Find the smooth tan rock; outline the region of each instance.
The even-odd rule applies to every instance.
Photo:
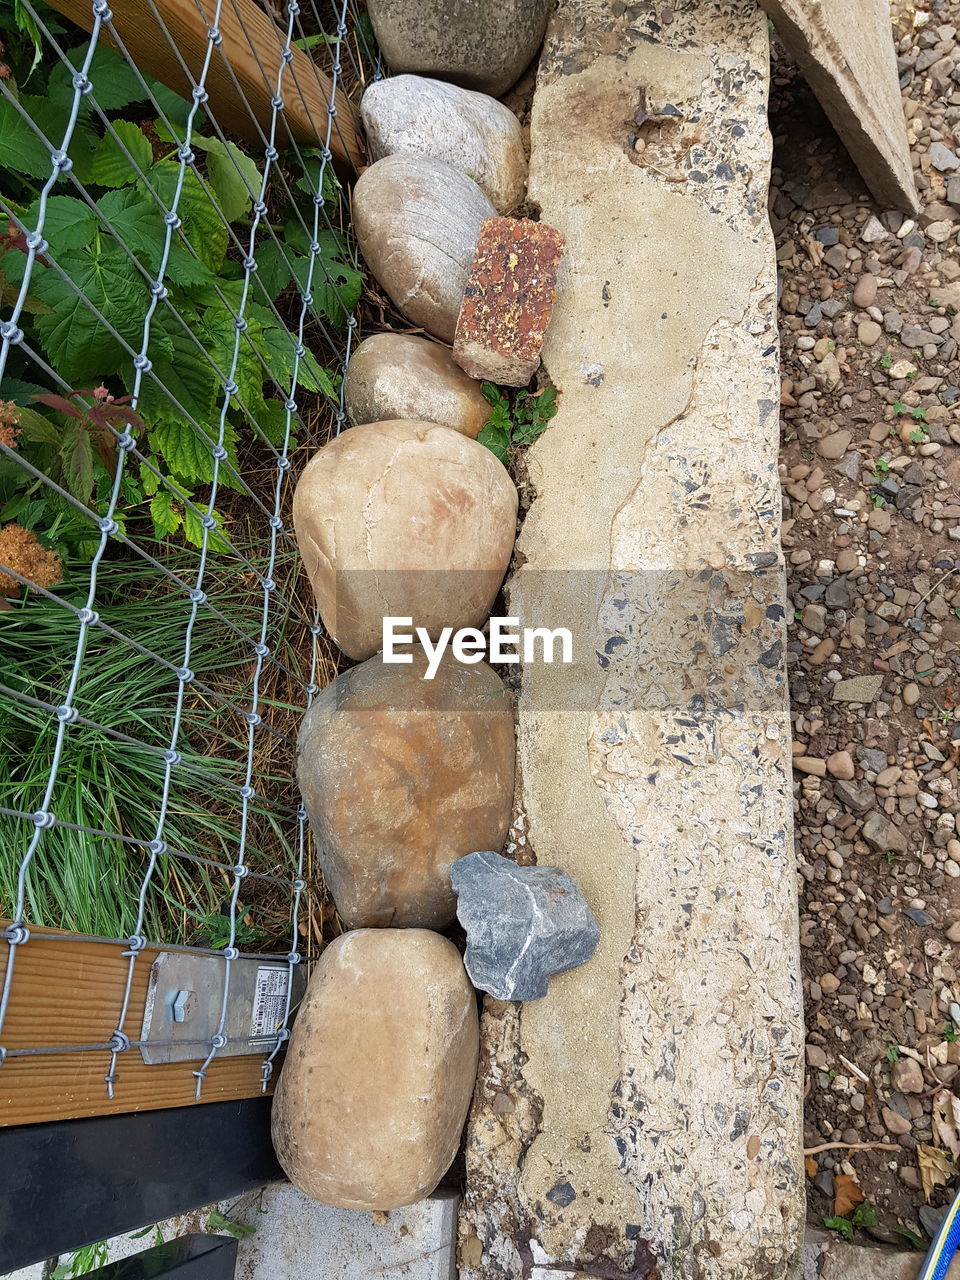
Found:
[[[384,616],[410,616],[436,640],[443,627],[475,627],[485,622],[511,557],[516,527],[517,493],[507,471],[487,448],[446,427],[422,421],[388,421],[351,428],[322,447],[306,467],[294,492],[293,513],[296,538],[326,628],[349,657],[365,660],[381,649]]]
[[[387,1211],[429,1196],[454,1159],[474,1086],[478,1054],[477,1001],[456,947],[438,934],[423,930],[359,930],[341,936],[328,946],[315,968],[295,1023],[273,1105],[272,1128],[277,1157],[292,1183],[307,1195],[334,1207]]]
[[[512,213],[524,200],[527,167],[520,122],[508,108],[492,97],[437,80],[413,75],[400,75],[373,82],[366,90],[360,104],[371,157],[376,160],[395,153],[410,153],[429,156],[449,164],[474,179],[500,213]]]
[[[900,91],[888,0],[760,0],[788,50],[815,93],[881,208],[896,207],[915,214],[918,204]]]
[[[445,657],[432,680],[423,679],[427,661],[420,653],[410,665],[384,664],[379,655],[346,672],[324,688],[304,718],[298,741],[297,777],[318,846],[321,868],[342,919],[350,927],[382,926],[443,928],[454,920],[457,905],[450,878],[450,863],[477,850],[501,850],[508,833],[513,796],[515,746],[512,710],[499,677],[486,664],[467,665]]]
[[[497,96],[514,84],[532,60],[542,40],[551,0],[419,0],[368,0],[368,10],[380,48],[391,70],[439,77]]]
[[[360,248],[370,270],[399,309],[416,324],[448,343],[453,342],[459,310],[483,220],[497,212],[476,182],[447,163],[425,156],[394,154],[377,161],[361,175],[354,188],[353,205],[354,226]]]
[[[410,419],[435,422],[475,439],[488,420],[490,408],[477,382],[466,375],[454,362],[449,349],[427,340],[403,334],[384,333],[372,336],[360,344],[347,365],[344,386],[344,407],[351,421],[356,425],[389,420]]]

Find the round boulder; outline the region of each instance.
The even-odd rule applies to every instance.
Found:
[[[517,210],[525,195],[527,166],[519,120],[507,107],[492,97],[437,80],[401,74],[371,83],[362,97],[361,110],[371,156],[376,160],[398,152],[425,155],[447,163],[473,178],[502,215]]]
[[[436,0],[368,0],[368,11],[382,52],[393,73],[410,72],[448,80],[498,97],[515,83],[534,57],[543,38],[551,0]]]
[[[304,717],[298,741],[297,777],[319,850],[320,865],[339,912],[347,927],[422,927],[442,929],[454,920],[457,906],[451,883],[450,864],[477,849],[501,849],[507,836],[513,797],[515,747],[512,711],[499,676],[486,664],[465,665],[446,655],[432,679],[424,679],[427,661],[419,651],[410,665],[386,664],[379,655],[349,670],[324,688]]]
[[[369,268],[395,304],[411,321],[450,344],[454,339],[457,319],[483,221],[497,212],[475,181],[451,165],[427,156],[394,154],[377,161],[360,176],[353,193],[354,226],[359,246]]]
[[[433,1191],[455,1157],[476,1079],[479,1039],[476,998],[455,945],[439,935],[426,930],[361,930],[342,935],[327,947],[313,971],[304,1001],[296,1018],[272,1108],[272,1134],[277,1156],[291,1182],[308,1196],[331,1206],[372,1211],[393,1209],[420,1201]]]
[[[344,406],[348,416],[355,425],[398,419],[411,419],[435,422],[475,439],[489,418],[490,408],[477,382],[466,375],[454,362],[448,348],[424,339],[402,334],[382,333],[368,338],[358,346],[347,365],[344,383]]]
[[[383,619],[387,616],[410,617],[436,641],[444,627],[477,627],[486,620],[510,559],[515,539],[517,492],[506,470],[487,448],[449,428],[422,421],[387,421],[350,428],[321,448],[304,469],[293,497],[294,531],[325,627],[348,657],[369,658],[383,646]]]

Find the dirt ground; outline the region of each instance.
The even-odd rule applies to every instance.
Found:
[[[960,281],[960,0],[935,0],[927,5],[892,4],[904,106],[923,209],[916,220],[875,206],[816,102],[781,50],[777,53],[770,113],[775,145],[771,208],[781,274],[783,536],[793,614],[788,659],[794,737],[796,817],[807,1021],[806,1144],[815,1151],[807,1159],[810,1220],[850,1213],[861,1194],[874,1207],[878,1225],[858,1229],[903,1246],[905,1228],[924,1247],[955,1187],[960,1109],[960,853],[957,766],[960,759]]]

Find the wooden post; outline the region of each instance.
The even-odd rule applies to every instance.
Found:
[[[262,140],[250,112],[267,135],[285,35],[252,0],[223,0],[219,21],[222,43],[213,54],[205,83],[210,109],[225,131],[262,150]],[[139,69],[188,99],[194,89],[180,62],[181,58],[195,80],[199,77],[215,12],[213,0],[155,0],[167,33],[144,0],[112,0],[112,25]],[[292,59],[283,76],[284,115],[297,142],[317,148],[325,144],[332,85],[327,75],[300,48],[292,48]],[[347,97],[338,89],[330,146],[333,158],[342,175],[355,172],[363,162],[363,151],[356,111]],[[90,0],[50,0],[53,8],[89,32],[93,23]],[[276,143],[281,150],[285,140],[279,131]],[[105,28],[103,39],[111,43]]]
[[[120,944],[83,941],[66,932],[57,936],[35,935],[17,948],[9,1007],[0,1043],[7,1049],[105,1043],[116,1029],[129,963]],[[24,1056],[8,1056],[0,1069],[0,1127],[190,1105],[196,1103],[194,1069],[207,1053],[198,1049],[197,1060],[146,1065],[136,1047],[119,1054],[114,1097],[110,1100],[104,1080],[110,1064],[110,1051],[92,1050]],[[208,1069],[199,1102],[206,1103],[260,1096],[263,1050],[254,1054],[214,1058]],[[136,958],[129,1011],[124,1028],[131,1040],[139,1040],[151,967],[161,948],[147,947]],[[0,984],[4,976],[10,949],[0,943]]]

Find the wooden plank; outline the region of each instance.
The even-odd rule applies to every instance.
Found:
[[[0,1043],[10,1049],[107,1042],[116,1028],[129,964],[120,945],[82,941],[67,933],[54,938],[33,937],[17,948],[9,1008]],[[104,1077],[109,1069],[110,1053],[99,1050],[8,1058],[0,1068],[0,1126],[59,1120],[195,1104],[195,1061],[145,1066],[137,1048],[119,1054],[113,1100],[108,1098]],[[223,1101],[260,1095],[262,1054],[213,1059],[204,1082],[201,1102]],[[160,949],[148,947],[136,959],[129,1013],[123,1030],[133,1040],[139,1038],[150,969]],[[10,948],[0,943],[0,985],[4,978]]]
[[[253,0],[223,0],[219,22],[222,44],[213,54],[205,83],[209,98],[208,107],[225,130],[243,139],[257,151],[264,147],[250,111],[268,136],[284,34]],[[197,81],[202,67],[215,10],[214,0],[155,0],[168,36],[150,7],[141,0],[113,0],[111,22],[128,53],[144,74],[149,74],[174,91],[190,98],[193,87],[179,58]],[[331,88],[329,79],[304,50],[292,48],[292,60],[283,77],[284,115],[298,143],[319,147],[325,145]],[[340,173],[353,173],[364,161],[357,112],[348,98],[338,89],[330,147]],[[90,32],[93,20],[89,0],[51,0],[54,9]],[[276,145],[282,150],[287,139],[281,124]],[[225,59],[229,61],[242,93],[231,76]],[[101,39],[113,44],[104,27]]]

